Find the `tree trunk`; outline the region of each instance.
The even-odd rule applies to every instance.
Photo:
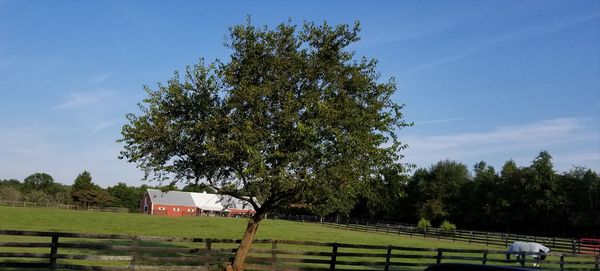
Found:
[[[247,228],[243,237],[236,253],[234,257],[232,267],[234,271],[241,271],[244,269],[245,261],[255,236],[259,224],[263,217],[259,215],[256,215],[250,219],[248,223]]]

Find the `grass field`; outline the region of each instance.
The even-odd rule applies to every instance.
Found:
[[[200,217],[167,217],[125,213],[105,213],[43,208],[0,207],[0,229],[73,232],[78,233],[96,233],[153,236],[213,238],[226,239],[240,239],[245,229],[247,220],[238,218]],[[458,242],[442,241],[433,239],[413,238],[391,234],[355,232],[327,227],[316,224],[267,219],[260,225],[256,239],[294,240],[362,244],[391,245],[436,248],[486,248],[487,246]],[[487,247],[491,249],[502,249],[499,247]]]
[[[109,234],[140,236],[227,239],[240,239],[246,227],[247,219],[208,217],[170,217],[123,213],[109,213],[42,208],[0,207],[0,230],[58,231],[63,232]],[[309,223],[267,219],[260,225],[256,239],[263,239],[309,241],[328,243],[334,242],[346,244],[375,245],[387,245],[412,248],[477,249],[504,251],[504,247],[440,240],[381,233],[351,231]],[[431,258],[437,251],[423,249],[423,252],[394,250],[395,255],[407,255],[403,259],[396,258],[392,261],[401,261],[405,263],[430,264],[436,262]],[[476,264],[482,252],[476,252],[458,251],[447,251],[444,262],[464,262],[465,257],[474,257]],[[82,260],[64,259],[62,263],[91,265],[128,266],[128,261],[116,261],[106,262],[91,260]],[[48,242],[48,237],[18,236],[0,235],[0,242]],[[279,246],[279,249],[295,251],[330,252],[332,247],[310,247],[294,245]],[[61,248],[61,253],[74,254],[121,255],[116,252]],[[352,256],[339,256],[337,261],[355,262],[359,261],[380,262],[384,259],[380,256],[371,256],[359,258]],[[0,252],[27,253],[48,253],[48,248],[24,248],[13,247],[4,249]],[[586,268],[593,267],[593,258],[588,259],[574,258],[569,256],[574,263]],[[196,248],[199,244],[175,242],[159,246],[186,248]],[[494,254],[489,257],[496,260],[496,264],[505,265],[516,265],[512,263],[503,263],[504,254]],[[559,270],[558,256],[551,256],[553,263],[548,262],[544,265]],[[122,241],[98,240],[80,240],[84,242],[93,242],[116,245]],[[343,249],[343,252],[366,253],[374,253],[370,250],[359,248],[355,249]],[[214,248],[235,248],[235,244],[215,244]],[[269,249],[271,244],[256,244],[252,247]],[[307,257],[299,255],[287,255],[293,258]],[[350,269],[363,267],[359,266],[346,265]],[[317,256],[317,259],[328,260],[328,257]],[[301,264],[305,267],[317,267],[310,264]],[[180,259],[189,255],[175,255]],[[77,238],[73,238],[70,242],[79,242]],[[375,253],[385,253],[384,249]]]

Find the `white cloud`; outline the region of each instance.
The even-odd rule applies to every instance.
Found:
[[[114,73],[112,72],[106,72],[108,73],[104,73],[98,74],[92,77],[89,82],[89,85],[97,85],[102,83],[106,81],[112,77]]]
[[[600,167],[597,162],[596,153],[590,152],[589,148],[598,148],[599,135],[589,129],[586,125],[588,119],[560,118],[524,124],[498,127],[489,131],[436,135],[405,135],[402,141],[410,146],[404,153],[407,162],[415,163],[419,166],[428,166],[444,159],[452,159],[472,163],[482,160],[502,162],[512,158],[523,157],[532,157],[520,162],[526,162],[532,160],[536,153],[543,150],[549,150],[552,155],[554,149],[556,154],[555,161],[562,159],[566,160],[558,164],[565,166],[565,162],[590,167],[596,170]],[[574,147],[583,143],[589,145],[588,150],[582,152],[580,147]],[[565,146],[568,151],[564,152]]]
[[[18,127],[14,127],[2,129],[0,133],[0,156],[10,157],[14,157],[14,155],[21,156],[35,156],[41,153],[44,153],[57,147],[57,145],[47,140],[47,133],[45,128],[40,126],[22,126]]]
[[[441,123],[454,122],[463,120],[463,118],[452,118],[448,119],[441,119],[433,120],[419,121],[415,121],[415,125],[417,126],[424,125]]]
[[[66,184],[71,184],[77,174],[84,170],[91,171],[94,182],[104,187],[115,184],[120,181],[135,185],[141,185],[142,173],[135,166],[117,158],[122,148],[121,144],[115,142],[118,135],[103,137],[65,133],[65,130],[48,125],[16,125],[0,131],[0,179],[16,178],[22,180],[29,175],[36,172],[45,172],[53,176],[56,181]]]
[[[98,101],[99,97],[96,95],[89,93],[73,93],[71,94],[70,94],[66,101],[58,105],[51,108],[52,110],[56,110],[76,108],[92,104]]]
[[[411,148],[420,152],[427,151],[439,151],[447,149],[460,148],[476,145],[485,145],[489,146],[501,144],[511,144],[560,138],[582,127],[581,120],[570,118],[561,118],[563,119],[546,120],[530,124],[509,126],[500,127],[492,131],[487,132],[467,133],[421,137],[413,138],[417,141],[411,144]]]
[[[489,39],[484,40],[469,47],[463,51],[455,54],[428,61],[424,63],[415,66],[410,69],[410,72],[416,72],[428,69],[437,66],[457,61],[464,58],[484,50],[492,48],[504,43],[512,42],[518,40],[537,38],[566,29],[578,24],[588,22],[593,20],[597,20],[600,16],[596,15],[591,15],[563,20],[559,20],[544,25],[530,26],[505,33]]]

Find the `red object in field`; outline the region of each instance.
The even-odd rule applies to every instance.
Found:
[[[580,253],[585,254],[600,254],[600,238],[580,238]]]

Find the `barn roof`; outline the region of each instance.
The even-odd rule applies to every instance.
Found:
[[[201,193],[177,191],[169,191],[165,192],[155,189],[146,189],[153,204],[173,205],[190,206],[194,206],[207,211],[223,211],[227,209],[253,210],[252,206],[248,203],[230,196],[207,193]]]
[[[189,192],[173,191],[162,192],[162,191],[154,189],[148,189],[147,191],[151,200],[155,204],[174,205],[191,206],[195,206],[194,200],[192,198]]]
[[[190,194],[192,198],[195,203],[195,206],[203,210],[212,211],[222,211],[225,209],[222,204],[221,204],[219,195],[215,194],[203,193],[198,193],[192,192]]]
[[[251,204],[247,202],[238,199],[230,196],[224,195],[225,196],[221,196],[221,204],[227,208],[228,209],[251,210],[254,210]]]

